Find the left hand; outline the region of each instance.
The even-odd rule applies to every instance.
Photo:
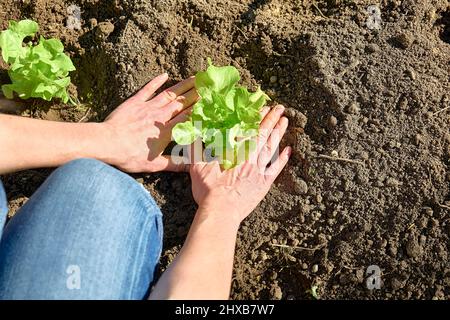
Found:
[[[191,165],[190,170],[193,196],[199,207],[199,212],[221,216],[220,221],[228,220],[237,226],[248,216],[263,199],[278,176],[289,160],[292,150],[290,146],[285,147],[279,154],[279,145],[288,127],[288,119],[283,116],[284,107],[279,105],[270,111],[267,107],[262,110],[262,120],[257,140],[256,150],[247,161],[231,169],[222,170],[217,160],[206,162],[200,161]]]
[[[172,129],[177,123],[185,121],[192,108],[199,97],[194,87],[195,81],[194,76],[181,82],[153,97],[154,93],[168,80],[168,74],[162,74],[151,81],[132,97],[127,100],[111,113],[101,125],[105,128],[108,133],[107,144],[110,144],[106,161],[127,172],[182,171],[187,171],[188,167],[182,163],[175,163],[170,156],[161,155],[170,142]]]

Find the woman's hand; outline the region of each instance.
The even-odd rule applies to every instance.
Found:
[[[261,123],[259,135],[257,139],[257,148],[248,161],[230,170],[221,170],[218,161],[196,163],[191,165],[190,172],[192,180],[192,189],[194,198],[199,206],[199,212],[210,214],[226,214],[238,224],[251,213],[268,192],[272,184],[286,164],[291,153],[291,148],[287,147],[277,156],[275,161],[268,166],[275,154],[279,149],[278,147],[281,139],[285,133],[288,125],[288,119],[283,116],[284,106],[277,106],[271,111],[267,108],[262,111],[263,119]]]
[[[183,81],[153,97],[154,93],[168,80],[167,74],[162,74],[151,81],[136,94],[127,100],[111,113],[102,125],[106,130],[107,155],[104,160],[109,163],[114,165],[127,172],[153,172],[165,170],[170,171],[184,171],[188,168],[183,164],[176,164],[169,156],[161,155],[171,140],[171,133],[173,126],[179,122],[185,121],[188,114],[199,97],[194,87],[195,81],[194,76]]]
[[[209,163],[201,162],[192,164],[190,170],[192,181],[193,195],[199,207],[191,226],[185,242],[179,254],[169,267],[162,275],[151,294],[150,299],[228,299],[230,290],[235,243],[238,229],[241,222],[258,204],[266,195],[274,181],[286,164],[291,153],[291,147],[286,147],[279,155],[277,152],[280,141],[288,126],[288,119],[282,116],[284,110],[283,106],[277,106],[274,110],[264,109],[262,113],[264,118],[260,127],[260,132],[257,138],[257,148],[248,161],[232,169],[222,171],[217,160]],[[275,156],[275,161],[268,165]]]

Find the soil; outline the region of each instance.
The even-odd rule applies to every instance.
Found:
[[[232,64],[242,73],[242,83],[253,88],[259,85],[278,103],[286,105],[291,125],[285,142],[294,146],[294,157],[266,198],[239,230],[231,298],[236,299],[313,299],[314,289],[319,299],[450,299],[450,162],[450,3],[443,0],[380,0],[381,30],[370,30],[367,25],[369,1],[333,0],[306,1],[302,0],[128,0],[122,1],[0,0],[0,27],[5,28],[8,19],[33,18],[41,27],[41,34],[61,38],[78,69],[73,75],[73,91],[85,109],[31,101],[21,115],[69,121],[99,121],[124,100],[153,77],[167,70],[173,83],[205,69],[207,56],[219,65]],[[196,208],[189,188],[190,180],[186,174],[160,173],[134,176],[152,193],[164,212],[165,234],[161,271],[172,261],[183,242]],[[44,180],[51,170],[32,170],[3,177],[13,214]],[[70,30],[65,27],[68,6],[74,3],[82,8],[82,30]],[[368,290],[366,270],[372,264],[381,268],[381,290]],[[0,81],[8,81],[3,65]]]

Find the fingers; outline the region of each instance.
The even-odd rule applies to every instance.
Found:
[[[279,149],[279,145],[281,140],[285,133],[288,126],[288,119],[285,117],[281,117],[278,121],[266,143],[263,147],[258,157],[258,167],[265,169],[269,163],[273,158],[275,154]]]
[[[199,138],[193,142],[188,148],[188,154],[187,156],[189,160],[189,163],[194,164],[196,164],[204,161],[203,160],[204,150],[202,140]]]
[[[257,152],[258,154],[266,143],[273,129],[278,122],[282,115],[284,111],[284,107],[282,105],[278,105],[273,109],[265,116],[260,125],[260,132],[258,137],[258,141]]]
[[[195,84],[195,77],[191,77],[186,79],[171,87],[165,90],[159,94],[151,100],[152,105],[156,107],[162,107],[175,100],[178,96],[183,94],[194,88]]]
[[[140,101],[145,101],[151,98],[152,95],[166,82],[168,78],[168,75],[169,74],[165,73],[158,76],[145,85],[135,96],[135,100],[136,99]]]
[[[278,105],[268,112],[263,119],[260,125],[259,132],[257,139],[256,152],[254,152],[251,158],[252,161],[256,161],[262,149],[266,143],[273,129],[276,125],[281,117],[284,111],[284,106]]]
[[[267,180],[270,184],[273,183],[278,176],[286,165],[289,159],[292,152],[292,148],[288,146],[289,147],[285,147],[276,160],[271,164],[269,168],[266,169],[265,174]]]
[[[179,113],[168,122],[168,124],[167,124],[169,129],[172,129],[176,124],[187,121],[193,109],[193,106],[190,106]]]
[[[269,112],[270,111],[270,107],[266,107],[268,106],[264,107],[263,107],[260,112],[262,119],[264,119]]]
[[[199,98],[199,96],[195,88],[192,88],[192,89],[182,95],[178,96],[175,101],[171,102],[167,105],[163,107],[164,111],[168,112],[167,113],[167,117],[170,119],[174,117],[184,110],[185,109],[193,105]]]

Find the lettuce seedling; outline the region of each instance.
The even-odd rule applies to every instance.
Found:
[[[55,98],[60,98],[66,104],[70,99],[66,89],[70,82],[69,72],[76,70],[71,60],[64,52],[64,47],[60,40],[56,39],[46,39],[41,36],[37,45],[30,43],[23,44],[25,37],[34,37],[39,28],[36,22],[29,20],[23,20],[18,22],[10,20],[8,29],[0,32],[0,46],[3,60],[10,65],[8,72],[12,83],[8,84],[2,85],[2,90],[6,98],[12,99],[15,91],[21,99],[36,98],[40,98],[49,101]]]
[[[234,66],[215,67],[209,58],[207,71],[196,73],[195,86],[201,99],[194,105],[193,110],[188,121],[176,125],[172,131],[172,137],[179,145],[188,145],[194,142],[197,138],[201,138],[206,148],[211,150],[211,154],[218,159],[224,169],[229,169],[248,159],[250,153],[255,147],[255,138],[258,133],[261,120],[260,110],[270,98],[260,89],[253,93],[249,92],[247,88],[237,85],[240,79],[239,71]]]

